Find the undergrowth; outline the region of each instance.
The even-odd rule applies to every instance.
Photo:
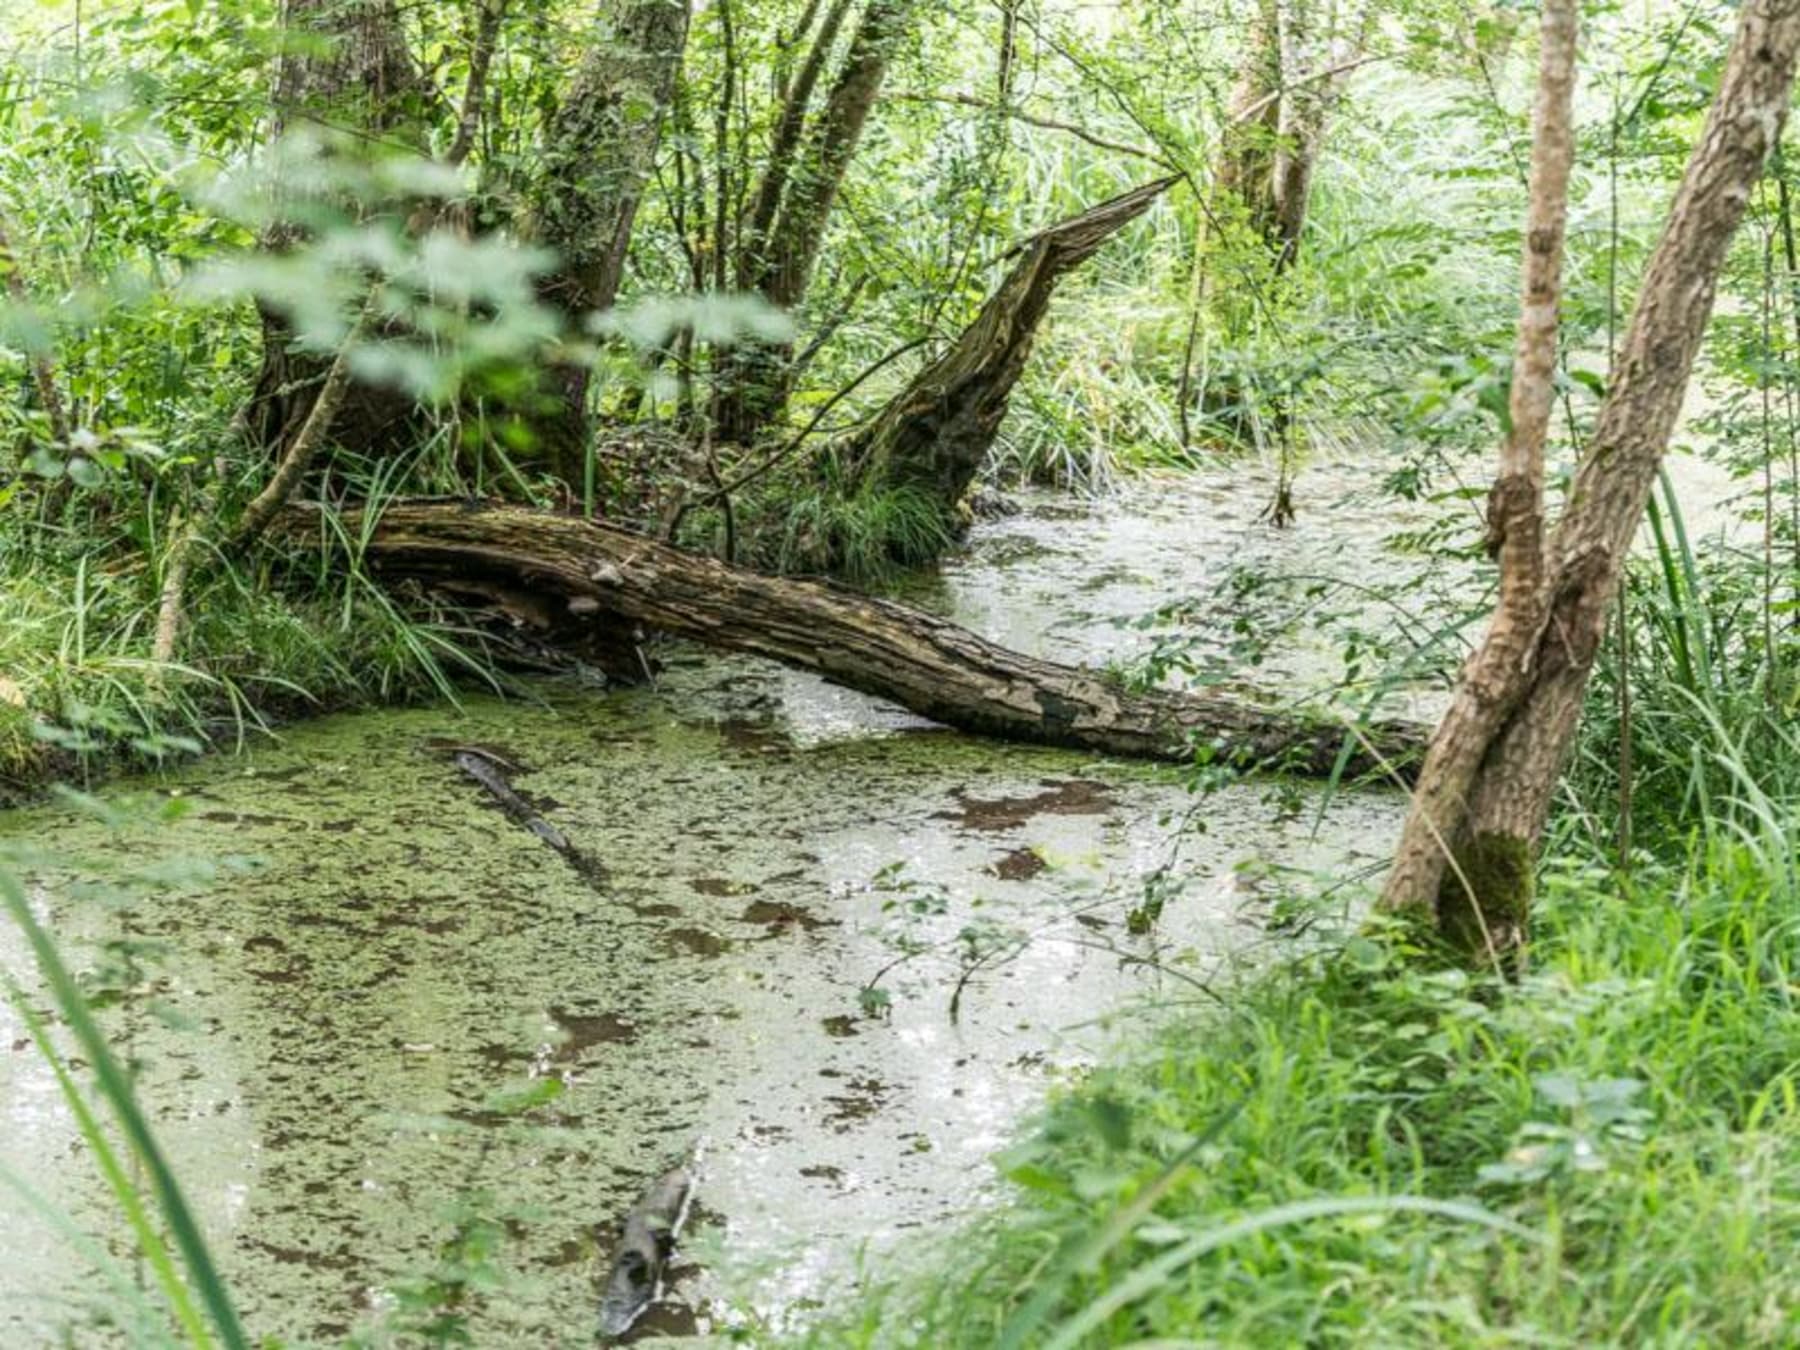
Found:
[[[420,601],[398,602],[360,567],[284,569],[281,584],[272,584],[268,559],[255,567],[212,555],[189,583],[181,661],[160,663],[152,658],[159,589],[158,550],[141,551],[129,541],[70,535],[14,519],[0,538],[0,804],[30,795],[53,777],[81,777],[108,767],[157,763],[221,743],[234,745],[290,716],[334,708],[455,697],[459,688],[499,682],[479,636]]]
[[[1518,980],[1442,968],[1360,927],[1282,964],[1241,969],[1200,1016],[1144,1028],[1135,1053],[1070,1085],[1031,1132],[998,1159],[1008,1201],[947,1249],[918,1252],[927,1274],[875,1280],[847,1316],[800,1337],[809,1346],[1013,1347],[1263,1345],[1415,1346],[1792,1345],[1800,1335],[1793,1271],[1800,1258],[1800,754],[1784,686],[1756,628],[1729,618],[1742,568],[1697,558],[1666,498],[1651,554],[1632,575],[1633,831],[1628,865],[1618,856],[1618,646],[1591,695],[1583,743],[1545,847],[1528,972]]]

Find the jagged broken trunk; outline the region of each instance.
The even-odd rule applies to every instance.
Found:
[[[804,668],[958,729],[1015,740],[1182,763],[1201,753],[1226,762],[1317,775],[1374,771],[1411,761],[1423,741],[1420,728],[1394,722],[1358,727],[1353,737],[1339,721],[1262,707],[1246,700],[1157,689],[1137,691],[1100,672],[1046,661],[1001,648],[945,619],[826,584],[774,577],[689,554],[617,527],[517,506],[434,500],[391,503],[373,525],[348,519],[344,533],[324,534],[316,510],[294,507],[278,526],[290,539],[367,538],[364,558],[389,579],[415,578],[465,601],[497,602],[553,639],[577,639],[586,631],[644,627]]]
[[[856,478],[863,485],[922,489],[950,512],[967,491],[984,464],[1059,280],[1096,252],[1109,237],[1140,216],[1178,179],[1170,177],[1146,184],[1048,228],[1015,249],[1017,262],[974,320],[951,347],[921,371],[846,450]]]

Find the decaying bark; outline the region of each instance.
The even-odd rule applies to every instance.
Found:
[[[547,135],[535,225],[537,237],[558,254],[558,266],[541,287],[543,298],[564,314],[570,331],[579,336],[589,315],[610,308],[616,299],[644,186],[653,168],[689,29],[689,6],[681,0],[608,0],[597,15],[585,57]],[[587,409],[590,366],[581,360],[558,360],[547,370],[536,408],[524,410],[533,448],[565,481],[579,482],[591,432]]]
[[[683,1166],[671,1170],[653,1182],[627,1216],[608,1274],[599,1308],[599,1333],[606,1342],[626,1334],[658,1295],[665,1268],[672,1254],[690,1204],[694,1183],[690,1168]]]
[[[451,760],[455,767],[481,787],[504,814],[522,826],[567,862],[583,879],[595,884],[606,881],[605,868],[590,857],[519,794],[510,781],[509,772],[517,768],[490,750],[476,745],[452,748]]]
[[[1145,185],[1044,230],[1019,246],[1017,262],[974,320],[951,347],[919,373],[847,450],[861,481],[922,488],[949,513],[962,498],[983,465],[1058,282],[1126,224],[1140,216],[1178,179],[1171,176]]]
[[[1455,700],[1435,736],[1382,900],[1385,909],[1429,923],[1470,954],[1505,956],[1526,937],[1538,846],[1551,798],[1572,746],[1585,687],[1605,631],[1622,566],[1671,436],[1705,329],[1728,246],[1786,115],[1800,43],[1800,0],[1751,0],[1744,7],[1715,99],[1648,267],[1616,372],[1548,548],[1531,627],[1522,633],[1510,614],[1499,616],[1465,670]],[[1502,560],[1529,558],[1529,503],[1523,490],[1496,491],[1495,514]],[[1521,340],[1533,321],[1529,293]]]
[[[1015,740],[1181,763],[1206,752],[1223,762],[1327,776],[1337,770],[1348,732],[1342,724],[1212,694],[1129,690],[1103,673],[1025,656],[994,645],[949,621],[829,585],[769,576],[680,551],[614,526],[507,505],[451,501],[412,501],[390,504],[367,534],[366,560],[388,577],[421,579],[455,595],[515,597],[514,615],[573,636],[625,622],[806,669],[958,729]],[[1395,722],[1358,728],[1346,768],[1359,774],[1410,761],[1422,741],[1418,729]],[[316,512],[293,507],[276,524],[289,538],[318,538]],[[363,524],[351,518],[348,533],[362,538]]]

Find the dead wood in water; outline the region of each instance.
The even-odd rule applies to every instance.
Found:
[[[578,873],[591,882],[604,881],[604,870],[568,839],[563,832],[544,818],[511,784],[507,771],[511,766],[492,753],[479,747],[469,746],[453,749],[452,762],[464,774],[484,789],[504,814],[524,827],[570,864]]]
[[[614,526],[515,506],[468,501],[419,500],[391,503],[371,529],[351,515],[345,535],[368,538],[364,558],[389,578],[415,578],[466,593],[522,594],[534,599],[537,619],[572,637],[607,629],[615,619],[806,669],[960,730],[1020,741],[1168,761],[1190,761],[1198,750],[1226,762],[1326,776],[1337,770],[1348,732],[1337,720],[1266,708],[1224,695],[1154,689],[1137,691],[1098,671],[1046,661],[1002,648],[945,619],[826,584],[770,576],[687,553]],[[1358,728],[1344,768],[1357,774],[1411,762],[1422,742],[1422,730],[1410,724],[1381,722]],[[294,507],[280,521],[279,531],[295,539],[320,536],[316,510]]]
[[[1179,177],[1171,176],[1141,186],[1043,230],[1016,248],[1017,262],[971,324],[945,352],[919,373],[848,450],[859,475],[868,481],[923,487],[948,508],[960,500],[985,462],[1059,280],[1090,257],[1113,235],[1144,213]]]
[[[677,1167],[655,1180],[628,1214],[608,1275],[600,1307],[599,1329],[602,1338],[609,1341],[627,1333],[659,1294],[662,1277],[685,1217],[693,1188],[693,1178],[686,1167]]]

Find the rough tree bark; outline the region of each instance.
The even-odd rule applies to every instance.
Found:
[[[765,229],[751,229],[738,276],[750,279],[750,287],[777,308],[792,309],[804,299],[841,187],[883,83],[895,46],[922,10],[917,0],[869,0],[832,87],[790,164],[773,183],[778,203]],[[740,347],[726,364],[728,379],[714,405],[715,433],[723,441],[746,444],[784,408],[790,391],[791,349],[751,343]],[[820,53],[833,32],[822,31],[813,52]],[[828,11],[826,24],[841,16]],[[788,121],[785,108],[778,137]],[[764,209],[760,187],[757,212]]]
[[[395,0],[284,0],[280,19],[284,46],[276,71],[273,95],[273,133],[276,138],[307,126],[328,137],[355,138],[366,143],[422,149],[426,102],[424,87],[407,45]],[[257,443],[271,450],[290,443],[306,420],[333,359],[329,355],[295,349],[291,327],[278,311],[263,307],[263,364],[243,422]],[[410,397],[392,386],[355,384],[346,392],[329,439],[354,449],[374,450],[412,441],[419,409]],[[282,222],[266,232],[262,245],[273,252],[294,246],[301,234],[297,228]]]
[[[607,0],[597,14],[584,60],[547,134],[535,222],[536,236],[558,254],[559,265],[540,287],[543,298],[561,312],[577,337],[589,315],[612,306],[619,290],[641,194],[653,167],[687,37],[690,7],[682,0]],[[550,468],[569,482],[578,482],[591,435],[588,413],[589,366],[581,360],[553,360],[524,419],[527,437]]]
[[[1277,273],[1297,259],[1310,204],[1313,178],[1331,109],[1341,95],[1345,77],[1358,65],[1374,10],[1366,4],[1341,15],[1336,0],[1258,0],[1230,104],[1215,175],[1215,188],[1239,200],[1250,228],[1267,244]]]
[[[1347,735],[1344,725],[1215,695],[1154,690],[1132,693],[1104,674],[1009,652],[946,620],[825,584],[772,577],[686,553],[613,526],[514,506],[463,501],[404,501],[388,505],[367,534],[366,560],[387,577],[420,579],[462,598],[502,603],[511,614],[563,637],[628,622],[810,670],[956,728],[1009,739],[1171,761],[1187,761],[1203,746],[1224,761],[1325,776],[1337,771]],[[1413,758],[1421,740],[1418,729],[1394,722],[1362,727],[1346,767],[1354,774]],[[275,521],[274,532],[314,542],[321,536],[316,509],[293,507]],[[365,526],[352,514],[346,533],[363,538]]]
[[[984,463],[1059,279],[1094,254],[1109,237],[1145,212],[1178,178],[1170,177],[1149,183],[1048,228],[1014,249],[1019,258],[977,317],[950,348],[925,367],[846,450],[860,482],[921,488],[940,504],[947,515],[953,512]]]
[[[1750,0],[1744,6],[1719,87],[1644,278],[1613,382],[1544,556],[1529,629],[1520,631],[1517,598],[1493,625],[1464,671],[1455,700],[1436,733],[1383,896],[1383,908],[1430,926],[1469,956],[1507,959],[1526,939],[1538,846],[1552,795],[1572,746],[1585,688],[1603,636],[1624,561],[1672,433],[1710,313],[1726,251],[1787,113],[1800,41],[1800,0]],[[1518,477],[1504,473],[1493,503],[1491,543],[1527,578],[1536,513]]]

